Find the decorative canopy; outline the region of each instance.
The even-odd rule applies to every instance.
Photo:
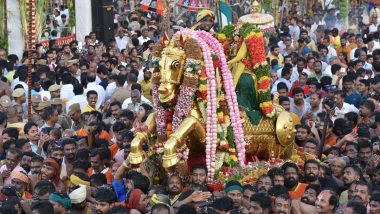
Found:
[[[261,13],[261,5],[256,1],[258,0],[254,0],[254,2],[252,2],[251,14],[245,15],[239,18],[238,22],[238,26],[240,26],[244,24],[245,23],[250,23],[256,25],[256,27],[263,31],[274,31],[274,19],[272,15],[266,14]]]
[[[192,11],[197,11],[202,9],[206,9],[209,8],[209,5],[207,0],[179,0],[175,5],[186,9]]]

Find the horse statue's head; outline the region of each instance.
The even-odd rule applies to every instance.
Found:
[[[167,103],[173,100],[178,93],[179,87],[182,81],[184,70],[184,66],[186,58],[185,51],[176,45],[174,41],[170,41],[169,45],[162,50],[161,57],[158,64],[160,73],[160,84],[158,89],[159,95],[159,99],[161,103]]]

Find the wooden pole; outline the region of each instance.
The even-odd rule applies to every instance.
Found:
[[[36,38],[36,4],[36,0],[29,0],[28,7],[29,11],[28,12],[28,19],[29,17],[28,27],[27,32],[28,30],[28,40],[27,44],[28,54],[28,120],[31,121],[32,119],[31,108],[32,104],[31,99],[32,77],[32,73],[34,60],[33,56]]]

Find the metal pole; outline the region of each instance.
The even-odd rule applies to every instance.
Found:
[[[29,9],[28,14],[29,19],[27,32],[28,30],[28,40],[27,44],[28,52],[28,120],[31,121],[32,119],[31,108],[32,104],[31,99],[32,77],[33,63],[34,59],[33,58],[33,54],[35,45],[36,37],[36,8],[35,6],[36,0],[29,0],[28,9]]]

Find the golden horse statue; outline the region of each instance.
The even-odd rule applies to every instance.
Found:
[[[170,40],[164,38],[155,45],[153,53],[155,64],[152,80],[153,101],[155,112],[150,115],[146,121],[144,131],[137,132],[131,144],[130,162],[137,165],[143,161],[143,154],[142,145],[146,143],[150,144],[150,148],[154,148],[153,155],[161,158],[163,167],[168,168],[176,165],[187,158],[186,150],[190,151],[189,155],[206,152],[206,164],[211,168],[215,167],[215,149],[219,150],[226,142],[234,144],[237,151],[246,153],[238,155],[238,162],[244,162],[246,156],[256,156],[263,159],[276,158],[290,158],[292,154],[295,135],[293,121],[290,114],[275,104],[273,118],[261,117],[258,124],[252,124],[246,113],[246,109],[239,102],[239,96],[246,96],[242,94],[235,94],[235,88],[232,75],[228,68],[221,44],[209,34],[203,31],[194,31],[186,29],[179,32]],[[244,136],[239,135],[239,126],[244,132]]]

